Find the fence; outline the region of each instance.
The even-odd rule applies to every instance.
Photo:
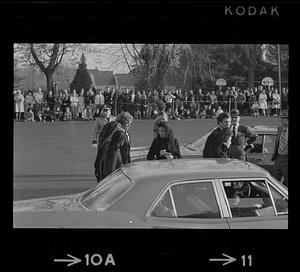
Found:
[[[240,103],[240,102],[232,100],[226,101],[173,101],[170,103],[166,103],[166,108],[165,110],[169,117],[191,114],[193,116],[198,116],[203,110],[206,112],[217,112],[219,106],[224,112],[229,112],[234,108],[239,109],[241,116],[263,116],[280,115],[280,103],[275,107],[275,102],[268,102],[264,113],[258,104],[253,101]],[[117,102],[112,102],[110,105],[112,109],[112,114],[116,115],[123,111],[129,112],[137,119],[153,119],[156,117],[158,110],[157,103],[153,102],[145,101],[145,103],[140,104]],[[72,115],[71,119],[80,119],[83,108],[79,110],[78,106],[72,107],[70,103],[59,104],[59,106],[63,115],[67,107],[69,107]],[[50,111],[54,111],[54,105],[58,105],[57,103],[49,103],[45,102],[37,107],[36,105],[31,106],[25,105],[25,112],[30,108],[32,108],[36,116],[39,111],[43,112],[48,105],[50,107]],[[101,109],[100,105],[89,104],[84,107],[92,116],[90,120],[94,119],[98,116]],[[288,109],[288,105],[283,103],[281,106],[283,110]]]

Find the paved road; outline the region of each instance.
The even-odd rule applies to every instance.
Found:
[[[93,173],[94,173],[93,164],[96,154],[96,149],[91,146],[91,140],[95,122],[77,121],[69,121],[71,122],[47,123],[14,123],[14,200],[28,199],[35,197],[40,197],[81,192],[96,183]],[[177,121],[171,120],[170,123],[180,144],[184,145],[192,142],[203,136],[207,131],[213,128],[216,124],[216,120],[210,120],[181,120]],[[151,145],[153,120],[137,120],[133,122],[131,129],[132,146]],[[262,125],[264,124],[278,126],[280,122],[279,118],[243,118],[242,123],[248,125]]]

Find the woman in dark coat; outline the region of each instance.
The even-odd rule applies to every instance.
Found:
[[[116,122],[120,123],[120,129],[116,130],[113,134],[110,142],[108,148],[105,162],[104,163],[104,171],[105,177],[111,173],[122,166],[127,164],[131,162],[130,153],[130,147],[131,141],[129,136],[128,131],[133,120],[133,118],[131,114],[127,112],[121,112],[116,118]]]
[[[98,150],[96,159],[94,163],[95,171],[95,175],[97,179],[97,182],[99,182],[105,177],[104,168],[104,164],[106,160],[108,148],[112,138],[112,136],[119,128],[120,130],[120,124],[115,121],[111,121],[104,125],[104,126],[99,135],[98,144]]]
[[[158,159],[176,159],[181,158],[180,148],[179,144],[177,140],[174,136],[172,129],[170,128],[166,122],[162,121],[157,124],[158,130],[158,134],[156,138],[154,138],[154,139],[149,150],[147,157],[148,160]]]

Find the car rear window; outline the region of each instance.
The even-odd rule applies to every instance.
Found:
[[[80,203],[88,209],[104,210],[131,188],[133,186],[133,182],[125,175],[120,171],[115,172],[111,175],[107,177],[98,184],[86,192],[81,196]]]

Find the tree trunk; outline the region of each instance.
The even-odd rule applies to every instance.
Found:
[[[48,95],[49,91],[53,91],[53,74],[54,72],[48,70],[45,74],[47,82],[47,93]]]

